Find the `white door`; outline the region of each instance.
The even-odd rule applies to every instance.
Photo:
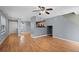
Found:
[[[17,32],[17,27],[18,29],[17,25],[17,22],[13,21],[9,21],[9,33],[13,33]]]

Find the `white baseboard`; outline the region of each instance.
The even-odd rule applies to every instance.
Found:
[[[75,44],[79,45],[79,42],[77,41],[75,41],[67,39],[62,38],[55,36],[53,36],[53,38],[57,38],[61,40],[62,40]]]
[[[79,42],[77,41],[75,41],[67,39],[62,38],[55,36],[52,37],[54,38],[58,38],[58,39],[66,41],[73,44],[79,45]],[[39,35],[41,36],[37,36],[33,37],[32,35],[32,38],[37,38],[45,36],[48,36],[46,35]]]
[[[7,36],[3,38],[0,42],[0,45],[3,43],[8,36],[7,34]]]
[[[32,38],[37,38],[45,36],[48,36],[46,35],[41,35],[39,36],[32,36]]]

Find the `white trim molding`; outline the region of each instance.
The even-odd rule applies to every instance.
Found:
[[[0,42],[0,45],[3,43],[8,36],[7,34]]]
[[[52,37],[54,38],[58,38],[58,39],[66,41],[73,44],[79,45],[79,42],[77,41],[75,41],[67,39],[62,38],[55,36]],[[46,35],[41,35],[39,36],[32,36],[32,38],[37,38],[45,36],[48,36]]]
[[[62,38],[55,36],[53,36],[53,38],[57,38],[61,40],[68,41],[66,42],[72,43],[78,45],[79,45],[79,42],[77,41],[75,41],[67,39]]]
[[[37,38],[45,36],[48,36],[46,35],[41,35],[39,36],[32,36],[32,38]]]

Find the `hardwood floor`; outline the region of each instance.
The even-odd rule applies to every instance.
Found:
[[[33,51],[38,52],[59,52],[70,51],[68,52],[75,51],[79,51],[79,45],[74,45],[76,44],[72,43],[62,40],[56,38],[52,38],[52,36],[47,36],[38,38],[32,39],[30,34],[27,35],[25,32],[24,35],[23,33],[24,37],[21,37],[22,39],[19,39],[21,38],[16,35],[18,34],[13,34],[9,35],[3,43],[4,44],[0,45],[0,51],[3,52],[35,52]],[[24,38],[25,39],[23,39],[23,38]]]

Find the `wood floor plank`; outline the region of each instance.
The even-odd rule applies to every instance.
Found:
[[[77,45],[73,43],[71,43],[67,41],[58,39],[59,38],[54,38],[51,36],[46,36],[38,38],[35,38],[35,39],[31,37],[32,36],[28,33],[24,33],[22,34],[24,37],[24,39],[22,39],[19,37],[18,36],[15,32],[14,34],[9,35],[5,40],[1,46],[0,44],[0,51],[3,52],[64,52],[69,51],[69,52],[73,51],[71,52],[78,51],[79,51],[79,45]]]

